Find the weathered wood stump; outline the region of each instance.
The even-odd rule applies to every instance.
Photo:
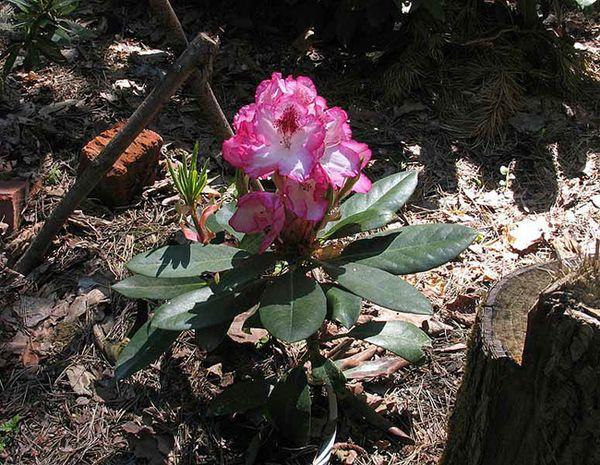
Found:
[[[480,310],[469,347],[466,370],[454,410],[449,422],[449,437],[441,465],[600,465],[600,272],[597,260],[583,265],[580,260],[561,265],[557,262],[529,267],[511,274],[493,288],[484,307]]]

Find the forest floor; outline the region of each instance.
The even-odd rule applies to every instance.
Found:
[[[249,419],[206,419],[202,414],[210,398],[259,364],[267,370],[282,371],[288,357],[270,344],[261,347],[229,341],[208,356],[194,346],[192,336],[184,335],[161,361],[118,385],[114,383],[111,351],[128,335],[138,312],[147,308],[111,292],[108,286],[127,275],[124,265],[135,253],[181,238],[173,189],[162,161],[158,181],[130,206],[111,210],[92,198],[83,202],[54,242],[46,261],[26,278],[8,269],[9,262],[20,255],[75,178],[80,150],[87,141],[122,118],[127,118],[167,69],[172,53],[150,63],[130,58],[137,49],[161,49],[162,33],[141,5],[110,9],[101,1],[87,2],[81,16],[98,35],[73,49],[68,64],[48,66],[30,73],[16,72],[8,79],[4,98],[0,102],[0,176],[27,178],[32,183],[21,229],[0,242],[0,426],[18,414],[17,425],[0,429],[0,463],[21,465],[218,464],[241,463],[254,427]],[[600,234],[600,95],[587,97],[596,107],[550,96],[529,97],[508,129],[506,141],[484,151],[471,149],[446,135],[429,101],[415,97],[393,104],[378,97],[364,68],[344,66],[346,57],[298,49],[265,31],[259,41],[239,24],[221,33],[221,48],[215,63],[213,86],[229,120],[240,106],[251,101],[256,85],[273,71],[311,76],[329,103],[347,108],[356,139],[369,143],[374,155],[367,173],[374,179],[405,169],[419,170],[419,187],[400,216],[402,223],[453,222],[479,229],[480,237],[456,262],[408,278],[434,302],[435,314],[429,326],[434,343],[424,364],[403,368],[387,378],[354,381],[354,390],[366,392],[368,401],[414,437],[416,445],[402,447],[391,438],[342,416],[336,463],[424,465],[436,463],[444,447],[447,422],[464,368],[466,343],[478,304],[495,281],[519,267],[592,250]],[[202,155],[211,158],[211,176],[217,189],[227,183],[220,160],[220,145],[204,121],[193,98],[185,89],[172,100],[151,127],[164,138],[169,157],[199,141]],[[600,28],[597,22],[582,19],[575,41],[590,54],[596,73],[600,68]],[[308,463],[315,450],[308,448],[270,456],[268,463]],[[178,10],[188,32],[201,31],[203,18],[190,7]],[[368,305],[367,314],[375,315],[384,310]]]

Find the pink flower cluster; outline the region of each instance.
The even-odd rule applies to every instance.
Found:
[[[245,233],[266,232],[261,248],[263,252],[289,227],[298,227],[298,218],[310,226],[318,224],[326,214],[329,203],[327,196],[328,191],[338,192],[349,182],[354,182],[352,190],[364,193],[370,190],[372,182],[361,172],[372,156],[367,145],[353,140],[346,112],[338,107],[328,108],[325,99],[319,96],[312,80],[305,76],[283,78],[280,73],[273,73],[271,79],[261,82],[256,91],[255,102],[241,108],[234,119],[235,135],[223,143],[223,156],[233,166],[240,169],[252,179],[273,178],[278,192],[250,192],[238,200],[238,209],[230,221],[231,226],[238,231]]]

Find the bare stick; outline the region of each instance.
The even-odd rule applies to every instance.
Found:
[[[15,265],[16,270],[23,274],[27,274],[40,263],[51,242],[65,222],[82,200],[87,196],[110,169],[118,158],[129,146],[139,134],[153,119],[199,63],[208,62],[216,51],[218,43],[201,32],[191,43],[174,64],[161,82],[146,98],[129,119],[125,125],[77,179],[75,183],[59,203],[25,253]]]
[[[222,139],[228,139],[234,135],[233,131],[209,83],[209,76],[212,70],[212,62],[211,67],[207,69],[208,74],[194,70],[190,82],[192,88],[199,99],[201,107],[205,110],[207,115],[211,120],[214,129],[218,137]],[[176,14],[171,5],[169,0],[150,0],[151,7],[162,19],[168,32],[168,40],[179,50],[184,49],[187,45],[188,41],[184,30]],[[249,179],[254,190],[263,191],[264,189],[261,183],[258,179]]]
[[[218,136],[222,139],[226,139],[233,136],[233,132],[216,98],[206,75],[199,71],[194,70],[190,82],[190,84],[194,92],[198,96],[202,110],[206,112]],[[167,36],[168,40],[175,48],[179,52],[187,46],[188,42],[185,32],[177,16],[168,0],[151,0],[150,3],[155,12],[160,16],[167,30]],[[208,69],[209,74],[213,69]]]

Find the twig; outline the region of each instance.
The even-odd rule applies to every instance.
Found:
[[[512,27],[510,28],[502,29],[494,35],[489,37],[482,38],[476,39],[459,44],[465,46],[469,46],[476,45],[482,43],[491,42],[497,39],[502,35],[506,33],[513,32],[517,32],[517,27]]]
[[[233,136],[233,131],[226,118],[214,94],[209,82],[209,76],[212,71],[212,66],[206,68],[201,72],[197,70],[192,71],[190,82],[191,87],[200,100],[200,105],[210,118],[217,135],[223,139]],[[151,6],[155,12],[161,17],[167,31],[167,38],[179,53],[187,46],[188,42],[185,32],[177,16],[168,0],[151,0]]]
[[[25,253],[15,265],[15,269],[23,274],[27,274],[40,263],[51,242],[70,215],[110,169],[118,158],[153,119],[190,74],[197,64],[208,61],[215,52],[218,44],[204,33],[200,33],[177,60],[162,81],[147,97],[132,115],[124,126],[80,176],[55,209],[29,247]]]

